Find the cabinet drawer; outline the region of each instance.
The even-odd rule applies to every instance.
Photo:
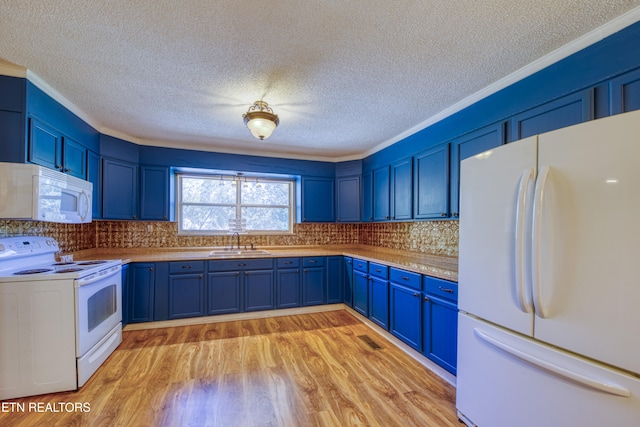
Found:
[[[353,261],[353,266],[354,270],[360,271],[366,273],[368,273],[368,262],[366,261],[354,258]]]
[[[169,274],[196,273],[200,273],[204,271],[204,261],[183,261],[179,262],[169,262]]]
[[[224,260],[209,261],[208,267],[210,272],[215,271],[225,271],[244,270],[267,269],[273,269],[273,259],[271,258],[259,259],[246,259]]]
[[[388,267],[384,265],[372,262],[370,262],[369,265],[369,274],[372,276],[383,279],[387,280],[389,277],[389,267]]]
[[[303,267],[320,267],[324,266],[324,257],[307,257],[303,258]]]
[[[458,296],[458,284],[454,282],[444,280],[427,276],[424,276],[423,282],[424,284],[424,289],[426,293],[439,296],[446,299],[457,302]]]
[[[390,280],[394,283],[413,288],[414,289],[421,290],[421,275],[417,273],[407,271],[395,268],[390,268]]]
[[[277,258],[276,262],[277,268],[281,269],[284,268],[297,268],[299,267],[300,259],[298,258]]]

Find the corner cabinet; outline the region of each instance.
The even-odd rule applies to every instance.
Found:
[[[134,219],[138,219],[138,165],[131,163],[113,159],[103,158],[102,171],[103,210],[102,215],[103,219],[129,220]]]
[[[336,179],[336,201],[337,213],[336,222],[359,222],[361,213],[360,204],[360,187],[360,176],[352,176],[350,177],[341,177]]]
[[[315,177],[301,177],[301,218],[302,222],[335,222],[335,195],[334,191],[335,185],[333,178]]]
[[[413,160],[414,164],[413,170],[414,176],[413,182],[414,188],[414,210],[413,215],[415,219],[428,219],[447,218],[449,214],[449,143],[444,143],[433,147],[416,155]]]

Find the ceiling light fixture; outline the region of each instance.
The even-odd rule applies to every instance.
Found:
[[[268,103],[260,100],[255,102],[243,116],[244,122],[251,132],[253,136],[261,140],[268,138],[279,123],[279,118],[268,105]]]

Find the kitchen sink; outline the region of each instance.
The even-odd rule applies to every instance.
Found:
[[[258,257],[268,255],[271,253],[265,250],[249,249],[225,249],[223,250],[214,250],[209,253],[209,257],[224,258],[247,257]]]

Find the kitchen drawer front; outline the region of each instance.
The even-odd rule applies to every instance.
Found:
[[[273,269],[273,258],[259,259],[242,259],[209,261],[208,267],[210,272],[215,271],[224,271],[245,270],[268,269]]]
[[[420,274],[399,269],[391,267],[390,270],[390,278],[391,282],[398,284],[418,290],[421,290],[422,280]]]
[[[199,273],[204,272],[205,262],[203,261],[177,261],[169,263],[169,274],[176,274]]]
[[[287,268],[298,268],[300,264],[300,258],[294,257],[290,258],[277,258],[276,260],[276,264],[278,269]]]
[[[429,294],[436,295],[441,297],[452,301],[457,302],[458,298],[458,284],[454,282],[444,280],[427,276],[424,276],[423,282],[424,286],[424,291]]]
[[[320,267],[324,266],[324,262],[325,258],[323,257],[304,257],[303,260],[303,267]]]
[[[360,271],[366,273],[368,273],[368,263],[369,262],[355,258],[353,260],[353,266],[354,270]]]
[[[372,262],[369,262],[369,273],[370,275],[381,279],[388,280],[389,278],[389,267],[384,265]]]

